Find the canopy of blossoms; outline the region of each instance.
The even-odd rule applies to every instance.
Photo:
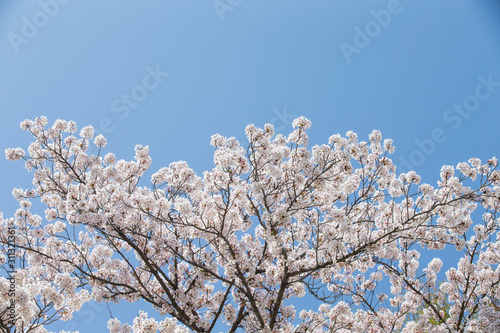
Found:
[[[22,121],[21,128],[35,137],[26,151],[18,147],[4,151],[8,160],[24,160],[27,171],[33,172],[33,188],[12,190],[20,206],[13,217],[0,217],[0,264],[7,273],[15,263],[15,271],[0,279],[0,327],[7,332],[47,332],[47,325],[56,320],[69,320],[86,302],[147,301],[163,319],[157,320],[141,310],[131,324],[109,319],[109,332],[213,332],[225,322],[228,332],[495,332],[500,326],[500,242],[499,238],[500,176],[495,157],[483,163],[477,157],[456,166],[443,166],[437,186],[425,184],[415,172],[399,174],[389,155],[394,152],[393,140],[383,140],[380,131],[373,131],[365,142],[352,133],[331,135],[328,143],[309,148],[307,131],[312,123],[302,116],[293,122],[294,131],[287,136],[275,133],[272,125],[246,127],[247,145],[243,147],[235,138],[212,135],[215,167],[199,176],[182,160],[153,172],[149,187],[138,181],[151,165],[148,146],[135,146],[135,160],[126,161],[105,150],[106,139],[87,126],[79,130],[73,121],[56,120],[51,127],[45,117]],[[436,283],[443,264],[439,250],[456,248],[458,259],[446,273],[444,283]],[[317,298],[319,307],[304,310],[301,298],[307,295]],[[32,200],[41,201],[46,208],[43,217],[31,211]],[[425,251],[439,256],[421,265],[420,255]],[[15,275],[15,294],[10,292]]]

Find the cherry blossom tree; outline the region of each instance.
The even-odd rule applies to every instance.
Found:
[[[331,135],[328,143],[308,148],[309,120],[301,116],[293,122],[294,131],[287,136],[275,133],[272,125],[246,127],[247,145],[243,148],[236,139],[213,135],[214,168],[199,176],[184,162],[175,162],[152,173],[150,186],[144,186],[140,180],[151,165],[148,146],[135,146],[135,160],[126,161],[105,150],[106,139],[87,126],[78,131],[75,122],[57,120],[49,127],[46,117],[22,121],[21,128],[34,135],[27,154],[22,148],[6,149],[6,158],[25,161],[26,170],[33,172],[33,188],[12,190],[20,205],[14,216],[0,219],[0,262],[6,273],[15,258],[15,296],[9,295],[10,276],[0,278],[0,326],[4,332],[47,332],[47,325],[54,320],[67,320],[87,302],[146,301],[153,306],[160,321],[141,311],[131,323],[122,323],[117,319],[108,320],[109,332],[212,332],[224,322],[228,332],[494,332],[500,327],[500,241],[499,236],[500,176],[495,157],[483,164],[477,157],[456,166],[443,166],[437,186],[423,183],[415,171],[399,174],[389,156],[395,150],[391,139],[382,140],[381,132],[374,130],[364,142],[353,133]],[[448,262],[443,284],[435,284],[444,262],[438,256],[451,250],[457,250],[456,262]],[[32,200],[39,200],[46,208],[44,217],[31,211]],[[316,309],[304,308],[314,296],[318,300]],[[9,252],[15,235],[15,253]],[[96,145],[92,155],[89,146]]]

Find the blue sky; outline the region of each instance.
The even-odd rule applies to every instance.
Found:
[[[312,120],[311,144],[325,143],[331,134],[354,130],[363,139],[374,129],[380,129],[384,137],[394,139],[396,150],[393,158],[402,169],[413,168],[429,183],[435,184],[442,164],[457,164],[474,156],[484,159],[499,155],[500,91],[500,5],[497,0],[387,1],[292,1],[234,0],[194,1],[66,0],[14,1],[0,0],[0,148],[27,146],[31,138],[18,127],[20,121],[45,114],[51,123],[56,119],[75,120],[80,127],[91,123],[109,139],[107,149],[126,159],[132,159],[134,144],[150,145],[154,171],[174,161],[184,160],[199,173],[213,166],[210,136],[215,133],[236,137],[245,143],[244,129],[246,125],[272,123],[282,132],[289,133],[293,116],[303,115]],[[11,196],[11,188],[30,186],[32,177],[24,171],[22,163],[9,162],[2,158],[0,162],[2,177],[0,192],[0,210],[7,216],[15,211],[17,203]],[[76,316],[72,325],[82,332],[101,331],[110,315],[104,306],[85,307],[86,315]],[[137,307],[126,314],[137,312]]]

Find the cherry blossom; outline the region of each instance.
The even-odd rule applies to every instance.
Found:
[[[154,317],[141,310],[131,322],[121,324],[126,318],[110,318],[107,327],[111,333],[140,332],[212,332],[223,323],[229,332],[492,332],[500,326],[500,239],[499,231],[500,175],[495,157],[484,163],[476,157],[454,166],[443,166],[436,187],[426,183],[414,171],[398,174],[390,155],[394,152],[394,144],[375,129],[364,142],[355,132],[331,135],[327,144],[309,147],[310,120],[302,116],[294,120],[290,135],[276,134],[272,125],[245,127],[248,144],[243,147],[236,139],[214,134],[210,142],[214,149],[214,168],[198,175],[183,161],[175,162],[152,173],[150,186],[142,179],[152,164],[148,146],[136,145],[134,160],[126,161],[105,150],[107,140],[88,125],[79,130],[73,121],[56,120],[51,127],[45,117],[22,121],[21,128],[35,137],[26,152],[20,148],[6,149],[6,157],[14,161],[23,160],[28,171],[33,173],[33,188],[12,190],[20,208],[9,218],[0,217],[0,265],[9,272],[9,260],[15,260],[15,296],[9,297],[10,279],[0,277],[0,326],[8,332],[46,332],[51,321],[68,320],[87,302],[146,301],[158,312]],[[308,295],[318,300],[317,308],[306,309],[300,299]],[[31,203],[36,199],[46,207],[41,216],[34,212]],[[15,309],[14,327],[8,315],[12,298]],[[456,250],[455,262],[444,257]],[[92,144],[98,148],[95,154],[88,153]],[[15,239],[15,252],[8,247]]]

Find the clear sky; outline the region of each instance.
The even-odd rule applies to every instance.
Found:
[[[0,0],[0,148],[27,146],[31,138],[17,126],[24,119],[46,114],[51,124],[55,119],[75,120],[80,128],[91,123],[108,138],[107,150],[116,153],[119,158],[132,159],[134,144],[150,145],[154,171],[174,161],[184,160],[199,173],[213,166],[210,136],[215,133],[236,137],[245,143],[244,129],[247,124],[273,123],[278,131],[289,133],[293,116],[303,115],[311,119],[310,139],[312,144],[325,143],[331,134],[354,130],[363,139],[374,129],[380,129],[384,137],[395,139],[396,153],[392,156],[401,170],[415,169],[426,181],[435,185],[441,165],[458,163],[475,156],[484,159],[500,155],[500,36],[500,5],[497,0],[347,1],[236,0],[196,1],[65,0],[15,1]],[[23,170],[23,163],[1,160],[0,210],[9,217],[18,205],[11,195],[12,188],[30,186],[32,177]],[[72,322],[55,327],[91,332],[103,332],[110,312],[103,305],[87,306]],[[120,314],[121,308],[112,307],[113,314],[126,322],[141,306],[135,306]]]

